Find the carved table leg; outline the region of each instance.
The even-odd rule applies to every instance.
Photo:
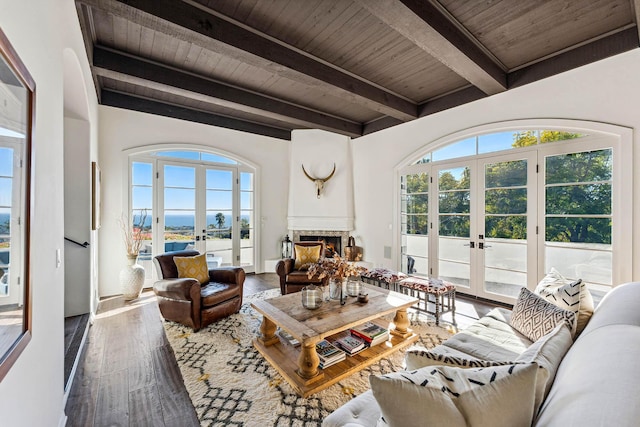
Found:
[[[259,329],[260,331],[260,335],[257,339],[261,342],[266,346],[270,346],[280,341],[275,334],[277,328],[275,323],[274,323],[265,316],[263,316],[263,320],[261,324]]]
[[[299,376],[305,379],[309,379],[317,375],[318,375],[319,358],[316,351],[315,343],[304,342],[301,346],[301,352],[298,361],[298,368],[297,372]]]
[[[412,331],[407,328],[410,324],[408,317],[406,308],[402,308],[397,311],[393,321],[395,325],[395,329],[390,331],[392,334],[398,336],[402,338],[406,338],[412,335]]]

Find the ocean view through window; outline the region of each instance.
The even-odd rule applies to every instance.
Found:
[[[249,166],[214,153],[195,151],[168,150],[130,156],[131,189],[130,210],[132,223],[143,228],[145,239],[139,261],[145,268],[147,281],[156,280],[152,260],[153,256],[170,251],[190,249],[205,253],[210,267],[238,265],[251,272],[254,268],[255,253],[254,172]],[[147,216],[144,224],[139,224],[144,212]]]

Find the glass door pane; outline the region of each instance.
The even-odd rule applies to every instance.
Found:
[[[165,164],[163,169],[164,185],[164,227],[163,238],[164,252],[191,249],[195,249],[196,235],[196,168],[191,166],[180,166],[172,164]]]
[[[484,173],[482,179],[485,187],[479,196],[481,201],[481,220],[478,226],[479,234],[478,238],[479,260],[483,273],[483,291],[480,296],[503,300],[517,297],[521,287],[527,286],[528,236],[528,217],[529,167],[530,163],[526,158],[510,161],[486,161],[480,165]]]
[[[429,239],[429,224],[428,220],[429,202],[429,173],[424,173],[402,175],[401,180],[401,251],[402,259],[401,268],[404,273],[428,277],[429,271]]]
[[[253,270],[254,264],[254,223],[255,219],[254,210],[254,174],[249,172],[241,172],[240,175],[240,264],[243,268]]]
[[[133,228],[142,228],[143,239],[138,258],[138,263],[145,268],[145,278],[146,282],[152,282],[156,280],[155,275],[155,269],[152,262],[153,253],[152,248],[153,177],[153,164],[149,162],[131,162],[131,202],[132,210],[129,217],[132,221]]]
[[[254,272],[255,258],[255,173],[246,170],[241,172],[239,167],[232,165],[207,165],[202,162],[192,163],[188,160],[171,160],[156,160],[159,173],[157,191],[153,184],[154,178],[153,162],[145,163],[141,161],[133,162],[132,187],[132,206],[138,212],[143,212],[150,203],[158,212],[153,221],[147,220],[147,228],[157,223],[153,233],[153,254],[179,250],[192,249],[205,254],[209,268],[225,266],[241,266],[247,271]]]
[[[462,288],[471,288],[471,250],[473,245],[471,241],[471,170],[470,165],[450,168],[439,169],[437,173],[438,214],[437,218],[438,236],[437,246],[438,260],[438,278],[448,280]]]
[[[19,151],[11,147],[11,143],[2,142],[0,150],[0,298],[0,305],[23,304],[19,280],[20,265],[16,265],[20,258],[17,254],[21,243],[18,239],[12,239],[13,236],[19,236],[20,230],[20,216],[18,199],[20,192],[20,175],[18,165],[20,164]],[[11,269],[17,274],[10,275]]]
[[[613,149],[596,150],[549,156],[545,157],[545,202],[545,218],[544,243],[545,271],[549,271],[553,267],[566,277],[574,280],[581,279],[588,285],[593,295],[599,298],[610,289],[613,283],[612,215]]]
[[[227,266],[236,265],[233,249],[234,214],[233,209],[233,171],[207,168],[205,189],[206,193],[206,249],[210,266],[216,264]]]

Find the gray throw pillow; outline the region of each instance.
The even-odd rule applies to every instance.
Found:
[[[510,325],[519,332],[534,342],[551,332],[560,323],[566,323],[571,331],[575,330],[574,324],[576,320],[576,316],[574,312],[563,309],[533,293],[526,288],[523,287],[514,306],[510,320]]]

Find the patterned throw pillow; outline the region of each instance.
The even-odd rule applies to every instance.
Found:
[[[539,283],[534,292],[546,300],[564,309],[572,311],[576,314],[576,328],[572,331],[574,335],[579,334],[586,326],[594,310],[594,304],[593,299],[585,283],[580,279],[574,281],[565,278],[555,269],[551,267],[551,271]]]
[[[296,256],[295,261],[294,268],[298,270],[307,270],[311,264],[315,263],[319,260],[321,251],[322,245],[317,245],[311,246],[295,245],[295,254]]]
[[[547,301],[523,287],[514,306],[510,320],[510,325],[519,332],[524,335],[532,341],[537,341],[545,335],[551,332],[560,323],[565,322],[570,330],[574,331],[575,313],[571,311],[565,310]]]
[[[538,366],[534,363],[528,364],[514,364],[496,367],[463,369],[445,366],[431,366],[412,371],[397,372],[379,377],[370,376],[370,382],[374,397],[380,407],[382,416],[378,425],[405,426],[445,426],[506,427],[531,425],[534,414],[534,403]],[[411,408],[411,417],[407,413],[407,408]]]
[[[191,257],[175,257],[173,258],[177,268],[179,278],[192,278],[198,280],[202,286],[203,285],[209,282],[209,276],[208,267],[206,261],[206,253]]]
[[[405,353],[405,361],[411,358],[411,362],[414,367],[418,359],[421,366],[445,365],[463,368],[476,368],[485,367],[502,366],[515,363],[511,361],[507,362],[480,360],[470,357],[472,356],[463,357],[439,352],[434,350],[430,350],[415,348],[410,348]]]

